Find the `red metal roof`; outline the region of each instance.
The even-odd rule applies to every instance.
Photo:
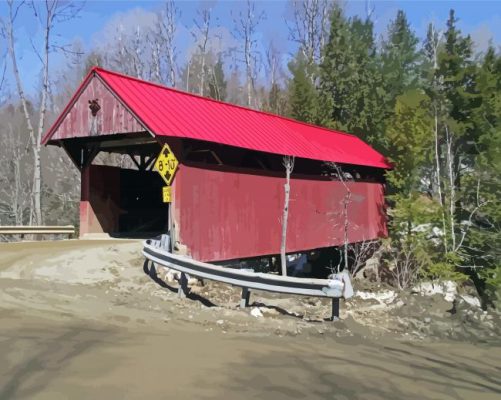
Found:
[[[356,136],[304,123],[280,116],[206,98],[110,71],[95,67],[90,72],[64,111],[44,137],[43,144],[48,141],[63,119],[93,74],[97,74],[150,132],[155,135],[195,139],[277,154],[294,156],[310,159],[383,168],[392,168],[382,155]]]

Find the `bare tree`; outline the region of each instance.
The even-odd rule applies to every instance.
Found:
[[[4,59],[3,66],[1,69],[0,86],[0,95],[3,95],[3,91],[5,82],[6,71],[7,65],[6,53],[4,53],[2,57],[3,61]],[[3,35],[4,31],[2,29],[2,37]],[[0,96],[0,101],[1,103],[2,99]]]
[[[8,116],[3,113],[2,117],[10,121],[4,126],[1,133],[3,140],[0,152],[0,162],[5,168],[0,178],[0,221],[22,225],[24,222],[25,211],[30,207],[27,203],[30,189],[23,173],[23,168],[27,162],[22,139],[20,118],[14,113]]]
[[[286,244],[287,230],[288,219],[290,200],[290,180],[291,174],[293,170],[295,161],[295,157],[291,156],[284,156],[283,160],[283,164],[285,168],[286,174],[286,182],[284,185],[284,205],[282,219],[282,225],[281,248],[280,252],[281,256],[281,263],[282,275],[286,276],[287,274]]]
[[[149,42],[151,47],[152,70],[152,75],[158,83],[163,83],[162,74],[161,49],[163,40],[160,35],[158,31],[155,31],[150,34]]]
[[[380,247],[380,242],[377,240],[362,240],[362,241],[348,244],[349,270],[351,276],[354,277],[362,271],[367,265],[367,261],[372,258]],[[379,272],[377,266],[379,262],[375,256],[373,261],[376,261],[376,266],[375,270],[376,278],[379,282]]]
[[[278,76],[280,71],[281,66],[282,56],[275,43],[273,40],[271,40],[266,51],[266,66],[265,64],[267,74],[270,80],[270,88],[277,84],[278,80]]]
[[[351,190],[347,182],[349,177],[347,173],[343,171],[341,167],[335,162],[327,163],[332,168],[334,173],[333,177],[341,182],[345,190],[345,192],[342,203],[343,211],[342,210],[343,220],[343,250],[344,268],[349,272],[349,260],[348,256],[349,244],[349,232],[350,224],[349,220],[348,209],[351,199],[352,195]]]
[[[398,288],[402,290],[409,288],[416,280],[420,271],[425,263],[423,257],[419,257],[417,245],[415,241],[408,241],[397,248],[392,250],[390,254],[393,265],[391,271],[394,280]]]
[[[289,31],[289,38],[298,44],[300,50],[309,64],[321,63],[322,59],[322,49],[325,45],[328,34],[329,13],[331,8],[330,2],[326,0],[295,0],[291,1],[293,14],[292,21],[286,21]]]
[[[433,105],[434,121],[434,145],[435,169],[434,173],[435,179],[435,183],[438,199],[441,206],[444,207],[444,198],[442,193],[441,170],[440,144],[439,133],[439,109],[440,107],[438,99],[434,99]],[[426,50],[429,60],[427,60],[432,63],[435,73],[438,69],[438,54],[441,41],[442,33],[436,30],[434,25],[430,23],[430,36],[428,41]],[[446,231],[446,217],[444,209],[442,212],[442,226],[444,234],[444,252],[448,253],[448,247]],[[439,84],[440,84],[434,76],[432,84],[435,91],[437,91]]]
[[[168,76],[168,81],[171,87],[176,87],[176,71],[177,69],[176,64],[177,52],[175,44],[175,38],[177,21],[180,15],[179,9],[173,0],[167,0],[164,8],[159,18],[159,22],[161,30],[161,35],[164,39],[163,46],[165,50],[167,60]]]
[[[8,43],[8,50],[11,60],[17,88],[26,121],[34,162],[33,168],[32,199],[30,222],[38,225],[42,223],[41,198],[41,162],[40,158],[41,140],[45,125],[49,87],[49,68],[50,52],[58,47],[52,41],[52,31],[56,23],[64,22],[75,17],[80,9],[72,3],[55,0],[38,3],[32,2],[28,4],[32,9],[43,30],[43,43],[41,52],[32,45],[42,65],[42,83],[38,121],[38,127],[35,131],[20,73],[17,63],[17,58],[15,46],[14,24],[20,8],[26,3],[14,4],[13,0],[8,0],[8,19],[4,27]]]
[[[197,11],[198,18],[193,19],[196,29],[192,33],[196,44],[200,59],[200,77],[199,81],[200,85],[198,90],[199,94],[203,96],[205,91],[207,68],[206,67],[207,49],[209,38],[211,23],[211,8],[204,8]]]
[[[453,136],[446,123],[445,127],[446,137],[446,159],[449,182],[449,220],[451,235],[451,245],[453,250],[456,249],[455,225],[456,201],[456,196],[455,185],[456,177],[453,165],[454,160],[453,149]]]
[[[239,50],[243,57],[241,60],[245,66],[246,78],[246,86],[247,106],[256,106],[253,102],[255,87],[255,83],[259,62],[259,54],[256,50],[257,41],[256,36],[257,28],[260,22],[265,18],[265,14],[263,12],[256,14],[255,5],[255,1],[247,0],[245,12],[240,12],[238,17],[234,18],[234,34],[236,38],[243,41],[243,50]]]

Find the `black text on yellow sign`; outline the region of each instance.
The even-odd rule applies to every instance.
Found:
[[[171,186],[164,186],[162,191],[163,201],[165,203],[170,203],[171,201]]]
[[[156,169],[163,179],[167,185],[170,185],[173,179],[179,163],[176,157],[167,144],[165,144],[162,149],[156,160],[155,165]]]

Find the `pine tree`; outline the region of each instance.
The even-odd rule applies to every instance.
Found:
[[[430,98],[421,90],[413,89],[396,98],[393,116],[389,121],[386,134],[388,141],[388,152],[390,159],[394,165],[394,169],[387,174],[392,192],[398,192],[406,195],[412,192],[426,192],[427,187],[422,184],[423,171],[428,167],[432,159],[433,137],[429,134],[432,121],[429,112]]]
[[[387,40],[383,42],[380,59],[384,92],[384,96],[383,100],[386,108],[385,114],[390,116],[394,109],[397,96],[401,95],[407,90],[418,87],[419,69],[420,56],[417,49],[418,39],[411,29],[406,16],[402,10],[399,10],[394,21],[392,21],[388,27],[388,36]]]
[[[355,134],[372,143],[377,143],[381,138],[381,126],[382,118],[380,97],[381,93],[380,76],[376,67],[376,56],[372,22],[368,20],[363,21],[357,17],[347,20],[338,6],[334,6],[331,13],[329,39],[324,48],[324,58],[320,68],[320,81],[321,103],[326,112],[326,119],[324,124]]]
[[[317,91],[315,86],[310,78],[312,75],[311,69],[315,67],[309,64],[301,52],[298,52],[296,58],[289,63],[289,69],[292,73],[292,77],[289,83],[289,102],[290,116],[295,119],[310,123],[318,123],[319,108]]]
[[[501,189],[501,127],[500,117],[501,113],[501,54],[497,54],[492,46],[487,51],[478,72],[478,89],[481,99],[481,104],[475,111],[475,125],[479,135],[475,146],[477,151],[474,161],[474,171],[466,177],[464,184],[465,191],[468,195],[465,207],[470,223],[470,230],[465,237],[465,250],[469,265],[475,266],[479,276],[482,280],[480,285],[485,303],[496,303],[501,307],[501,253],[499,247],[501,240],[501,203],[499,196]]]
[[[476,67],[472,58],[472,42],[469,36],[463,37],[456,26],[457,20],[454,14],[454,10],[451,10],[447,24],[447,29],[445,33],[445,43],[438,55],[437,81],[441,83],[439,90],[442,102],[441,107],[443,114],[441,118],[443,166],[443,170],[446,174],[445,184],[447,200],[446,204],[449,214],[450,250],[454,253],[458,251],[458,226],[465,217],[463,209],[462,188],[462,177],[466,166],[472,166],[474,150],[470,144],[477,140],[478,132],[472,123],[474,110],[479,104],[480,99],[477,94],[476,83]]]

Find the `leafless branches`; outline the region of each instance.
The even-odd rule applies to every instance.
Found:
[[[393,266],[391,270],[394,281],[398,288],[402,290],[409,288],[416,280],[420,271],[424,264],[423,259],[417,255],[417,244],[411,240],[399,249],[392,249],[391,255]]]
[[[244,63],[246,75],[246,86],[247,106],[255,106],[254,102],[255,82],[257,73],[260,62],[260,53],[256,51],[257,40],[256,36],[258,25],[265,17],[264,11],[256,14],[255,1],[247,0],[246,5],[246,11],[240,12],[234,20],[234,34],[236,38],[243,41],[243,49],[237,50],[243,57],[240,61]]]
[[[281,247],[280,251],[281,257],[281,263],[282,275],[286,276],[287,274],[286,244],[288,218],[290,201],[290,180],[291,174],[293,170],[295,161],[295,157],[291,156],[284,156],[283,160],[283,164],[286,172],[286,182],[284,185],[284,205],[282,219],[282,228]]]
[[[22,128],[21,117],[13,108],[12,112],[4,111],[2,117],[3,121],[8,119],[8,122],[1,127],[1,134],[3,139],[0,151],[0,163],[3,167],[0,179],[0,223],[11,223],[22,226],[27,209],[29,212],[29,206],[28,202],[30,189],[24,170],[28,160],[26,154],[23,150],[24,146],[21,132]]]
[[[354,277],[366,267],[367,260],[374,256],[380,245],[379,241],[375,240],[362,240],[364,241],[353,243],[348,244],[349,271],[351,276]],[[376,274],[379,280],[379,274],[376,269]]]
[[[328,34],[328,25],[330,6],[329,1],[325,0],[304,0],[306,1],[292,0],[293,16],[292,21],[286,21],[289,31],[289,38],[298,44],[301,52],[309,64],[317,63],[321,63],[322,59],[321,51],[326,41]]]
[[[270,80],[270,87],[273,88],[273,86],[277,84],[279,71],[280,71],[281,65],[282,56],[279,51],[273,39],[269,44],[266,50],[266,63],[265,68]]]
[[[199,94],[203,96],[205,91],[207,69],[206,66],[207,48],[208,44],[211,25],[211,8],[204,8],[197,11],[198,18],[194,19],[196,30],[192,32],[197,48],[199,54],[201,66],[200,67],[200,79]]]
[[[345,173],[337,163],[334,162],[327,164],[332,168],[335,173],[331,175],[336,179],[337,178],[342,184],[345,190],[345,192],[342,204],[343,208],[343,212],[342,212],[344,224],[343,229],[343,239],[344,267],[348,272],[349,268],[348,250],[349,244],[349,232],[350,224],[349,220],[348,209],[351,199],[352,193],[347,181],[350,177],[349,174]]]
[[[163,39],[163,47],[166,53],[169,82],[170,86],[175,87],[176,85],[176,64],[177,52],[175,44],[176,24],[180,15],[180,11],[173,0],[167,0],[164,8],[159,18],[160,18],[161,35]]]
[[[8,0],[8,19],[4,26],[8,44],[8,52],[11,60],[18,93],[23,110],[29,136],[29,145],[33,153],[33,177],[32,186],[30,222],[38,225],[42,224],[41,197],[41,161],[40,156],[41,140],[45,125],[48,98],[49,94],[49,67],[50,53],[53,49],[52,31],[56,23],[64,22],[76,17],[81,8],[72,3],[54,0],[41,2],[30,1],[26,4],[31,8],[35,17],[38,21],[42,30],[43,43],[40,51],[34,50],[41,63],[42,78],[37,130],[35,131],[32,119],[17,62],[18,62],[15,46],[14,24],[20,8],[26,3],[22,2],[15,5],[13,0]]]

